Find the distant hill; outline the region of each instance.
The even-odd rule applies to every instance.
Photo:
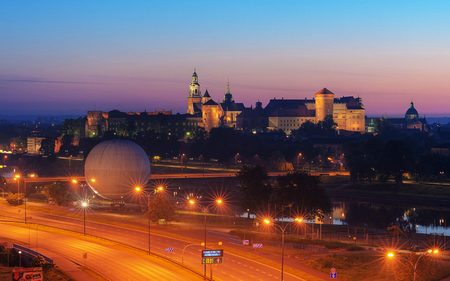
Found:
[[[22,121],[34,121],[39,117],[53,118],[56,117],[57,119],[62,121],[68,118],[73,118],[75,119],[80,117],[84,117],[85,115],[84,116],[78,115],[63,115],[59,116],[45,115],[20,115],[14,116],[0,115],[0,120]]]
[[[428,125],[429,124],[438,123],[442,125],[448,125],[446,124],[450,123],[450,117],[426,117]]]

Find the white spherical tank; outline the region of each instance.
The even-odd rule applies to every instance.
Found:
[[[121,200],[133,195],[136,187],[142,187],[146,185],[150,176],[150,163],[144,150],[134,142],[125,140],[109,140],[100,143],[93,148],[86,159],[85,166],[85,175],[87,184],[97,193],[103,197],[113,200]]]

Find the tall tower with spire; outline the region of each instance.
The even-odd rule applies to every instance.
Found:
[[[192,76],[192,80],[189,87],[190,87],[188,97],[188,108],[187,113],[190,114],[194,114],[195,112],[195,107],[194,109],[195,104],[200,104],[202,98],[200,89],[200,85],[198,82],[198,77],[195,69],[194,67],[194,72]]]

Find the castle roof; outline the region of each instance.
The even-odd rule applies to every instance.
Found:
[[[203,104],[204,107],[206,104],[206,106],[211,105],[218,105],[216,102],[211,99],[212,100],[210,100]]]
[[[315,94],[316,95],[320,94],[327,95],[325,94],[330,94],[334,95],[334,93],[329,90],[325,88],[322,89]]]
[[[203,97],[209,97],[210,99],[211,95],[210,97],[208,90],[206,88],[205,95],[204,93]]]
[[[221,106],[224,111],[243,111],[245,109],[245,105],[244,107],[243,103],[227,102],[223,102],[225,103],[220,103]]]
[[[301,104],[298,108],[294,109],[277,109],[269,116],[272,117],[315,117],[315,110],[308,110],[306,106]]]

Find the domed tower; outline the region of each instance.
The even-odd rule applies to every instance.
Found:
[[[328,115],[333,115],[334,95],[335,94],[325,88],[323,88],[323,89],[316,93],[315,96],[316,123],[323,120]]]
[[[194,114],[195,112],[194,108],[194,104],[199,103],[201,103],[202,95],[201,97],[200,85],[198,82],[198,77],[196,72],[194,68],[194,72],[192,76],[192,81],[190,84],[190,88],[188,98],[188,108],[187,113],[190,114]]]
[[[414,118],[418,119],[418,113],[416,109],[415,110],[413,102],[411,102],[409,107],[405,114],[405,119],[408,121],[414,119]]]

